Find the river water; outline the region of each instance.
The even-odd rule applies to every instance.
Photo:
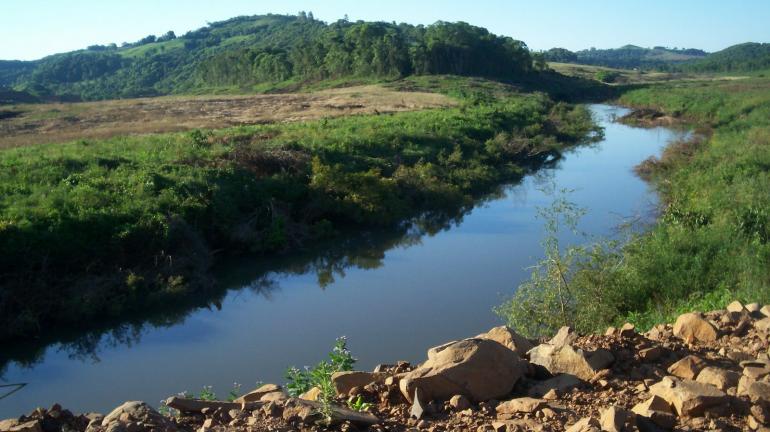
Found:
[[[0,365],[0,384],[27,383],[26,387],[0,400],[0,419],[17,416],[39,406],[49,406],[56,402],[76,412],[107,411],[127,400],[143,400],[157,406],[161,399],[181,391],[198,392],[205,384],[224,397],[236,381],[249,391],[258,381],[282,383],[285,367],[311,365],[321,361],[337,336],[347,336],[359,368],[368,369],[379,363],[424,360],[426,349],[446,341],[472,336],[502,323],[491,309],[502,302],[529,274],[528,268],[541,257],[542,221],[536,217],[537,206],[547,206],[553,198],[541,190],[546,185],[574,189],[568,198],[589,211],[580,224],[581,230],[596,236],[614,236],[617,226],[629,217],[649,221],[653,218],[657,199],[648,186],[633,174],[632,167],[660,150],[669,140],[679,138],[684,133],[664,128],[638,129],[612,122],[613,118],[628,112],[622,108],[605,105],[592,105],[592,111],[605,129],[604,141],[569,152],[553,166],[514,185],[507,186],[458,218],[433,220],[395,232],[376,233],[331,244],[296,257],[271,260],[243,258],[219,268],[220,282],[229,289],[209,307],[194,307],[67,339],[67,343],[57,343],[8,356]]]

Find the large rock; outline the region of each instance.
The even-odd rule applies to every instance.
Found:
[[[717,329],[708,321],[702,318],[699,314],[693,313],[686,313],[678,317],[673,328],[673,334],[690,343],[695,341],[706,342],[710,342],[715,341],[718,337]]]
[[[704,368],[698,373],[696,381],[700,383],[712,385],[720,390],[724,391],[732,387],[737,387],[741,374],[728,370],[710,366]]]
[[[21,422],[17,420],[13,419],[6,420],[0,421],[0,432],[43,432],[43,429],[39,420],[34,420]]]
[[[770,383],[765,382],[761,381],[757,381],[750,384],[748,388],[747,393],[752,402],[756,402],[761,401],[766,402],[770,402]]]
[[[600,416],[601,430],[608,432],[622,432],[625,428],[625,424],[629,413],[624,409],[612,406],[602,411]]]
[[[631,411],[637,415],[637,416],[646,418],[656,425],[666,429],[672,428],[676,422],[676,418],[674,417],[673,410],[670,403],[659,396],[653,395],[651,398],[634,406]]]
[[[575,349],[571,345],[567,344],[560,346],[548,343],[540,345],[529,351],[530,359],[531,363],[539,365],[543,367],[553,374],[566,373],[577,377],[583,380],[589,380],[600,370],[604,369],[610,366],[614,360],[614,356],[608,351],[604,349],[600,349],[590,352],[586,352],[580,349]]]
[[[566,429],[566,432],[601,432],[601,426],[600,422],[596,419],[592,417],[587,417],[580,420],[571,426]]]
[[[333,373],[331,379],[336,391],[338,395],[348,395],[351,390],[356,387],[362,388],[370,384],[377,382],[383,382],[388,376],[388,374],[379,372],[344,371]]]
[[[255,402],[262,400],[268,400],[285,399],[289,397],[283,390],[281,386],[274,384],[264,384],[258,388],[247,393],[234,400],[234,402],[241,403]]]
[[[543,397],[550,392],[553,391],[559,395],[563,394],[566,392],[583,384],[584,382],[575,376],[567,374],[560,374],[555,377],[542,381],[532,387],[528,392],[529,396],[539,397]]]
[[[447,400],[457,394],[463,395],[476,402],[506,397],[512,390],[514,386],[527,370],[526,362],[514,352],[497,342],[491,340],[473,338],[448,343],[439,347],[431,348],[428,352],[428,360],[418,368],[408,373],[400,380],[399,385],[402,394],[411,402],[416,388],[420,388],[425,400]]]
[[[178,430],[174,424],[146,403],[139,401],[129,401],[118,407],[103,418],[102,422],[102,426],[109,429],[118,425],[125,425],[131,423],[141,424],[145,431],[146,430],[169,432]]]
[[[528,340],[522,336],[517,334],[510,328],[506,326],[500,326],[492,329],[486,333],[480,334],[476,338],[493,340],[505,346],[516,353],[521,357],[524,357],[526,353],[535,346]]]
[[[703,415],[704,411],[711,407],[717,406],[726,402],[727,398],[725,393],[711,386],[690,380],[681,380],[674,377],[666,377],[658,383],[651,386],[649,390],[652,395],[658,396],[665,400],[673,406],[680,417],[695,417]]]
[[[688,355],[673,364],[667,369],[668,373],[679,378],[694,380],[700,372],[705,366],[705,362],[697,356],[692,355]]]
[[[543,399],[527,397],[520,397],[498,404],[495,409],[498,418],[503,419],[511,419],[514,415],[524,413],[535,413],[546,406],[546,401]]]

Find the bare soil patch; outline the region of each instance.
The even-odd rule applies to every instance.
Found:
[[[376,114],[452,106],[457,103],[444,95],[421,92],[403,92],[374,85],[369,85],[304,93],[234,96],[178,96],[77,103],[28,104],[0,106],[0,112],[14,114],[0,116],[0,148],[83,139],[108,138],[112,136],[182,131],[200,128],[221,128],[242,125],[297,121],[357,114]]]

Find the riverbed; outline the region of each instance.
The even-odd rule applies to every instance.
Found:
[[[542,255],[543,221],[536,217],[538,207],[548,206],[553,197],[541,189],[551,187],[572,189],[569,199],[587,210],[579,228],[590,236],[615,237],[619,224],[633,219],[639,228],[654,220],[657,201],[654,191],[634,174],[631,168],[686,132],[665,128],[639,129],[612,122],[628,110],[608,105],[594,105],[590,107],[605,130],[603,141],[568,152],[552,166],[513,185],[507,185],[459,217],[432,217],[395,231],[356,236],[288,258],[243,258],[226,263],[218,271],[220,283],[228,288],[222,299],[201,307],[71,338],[69,343],[49,345],[3,365],[0,384],[26,383],[25,387],[0,401],[0,418],[13,417],[57,402],[76,412],[107,411],[127,400],[142,400],[157,406],[164,397],[183,391],[196,393],[207,385],[224,398],[236,382],[247,392],[259,382],[282,383],[286,367],[312,365],[322,360],[338,336],[346,336],[359,368],[369,369],[379,363],[424,360],[427,348],[451,340],[472,336],[502,323],[491,310],[513,293],[519,283],[529,277],[530,268]],[[564,235],[565,242],[584,241],[571,235]]]

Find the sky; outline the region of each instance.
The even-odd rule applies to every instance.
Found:
[[[615,48],[629,43],[646,47],[658,46],[698,48],[713,52],[743,41],[770,42],[770,0],[526,0],[386,0],[328,0],[324,1],[274,0],[0,0],[0,59],[36,59],[50,54],[84,48],[96,44],[132,42],[150,34],[160,35],[171,29],[178,35],[202,27],[207,23],[242,15],[312,11],[316,19],[333,22],[347,14],[350,20],[407,22],[413,24],[430,24],[436,21],[462,21],[488,28],[491,32],[523,40],[531,49],[540,50],[559,47],[575,50],[590,48]]]

